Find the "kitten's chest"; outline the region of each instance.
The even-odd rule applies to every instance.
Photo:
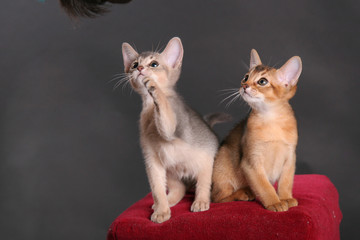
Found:
[[[191,178],[197,174],[194,173],[198,172],[202,164],[202,160],[205,159],[203,151],[194,147],[179,139],[176,139],[171,142],[162,144],[158,146],[157,153],[162,164],[165,168],[180,178],[185,177],[189,177]]]
[[[270,119],[249,119],[247,127],[247,134],[250,139],[257,142],[259,141],[266,142],[282,142],[286,144],[292,145],[296,145],[298,136],[296,119],[293,117],[288,117],[284,119],[280,118]]]

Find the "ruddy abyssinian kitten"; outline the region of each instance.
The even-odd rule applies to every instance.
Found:
[[[126,76],[132,87],[142,98],[143,106],[140,118],[140,138],[148,177],[154,201],[153,207],[154,211],[151,217],[152,222],[160,223],[169,219],[171,214],[170,207],[176,205],[184,196],[186,188],[183,180],[196,180],[195,199],[190,210],[194,212],[209,210],[211,181],[214,158],[218,149],[218,140],[210,127],[218,118],[210,117],[210,124],[206,123],[203,118],[190,108],[176,91],[175,86],[180,76],[183,54],[183,47],[180,39],[176,37],[170,40],[166,47],[161,53],[155,52],[144,52],[139,54],[127,43],[123,43],[122,50]]]
[[[289,59],[281,68],[277,69],[263,65],[257,52],[253,48],[251,52],[250,69],[241,82],[239,93],[242,97],[251,107],[251,111],[246,119],[240,122],[227,136],[219,150],[214,163],[212,197],[213,202],[225,202],[237,200],[253,200],[256,196],[266,209],[279,212],[286,211],[291,207],[297,206],[298,202],[292,195],[292,190],[296,156],[295,151],[298,139],[297,124],[293,111],[288,101],[293,97],[296,91],[298,79],[302,70],[302,63],[300,57],[296,56]],[[274,182],[278,182],[277,192],[273,186]]]

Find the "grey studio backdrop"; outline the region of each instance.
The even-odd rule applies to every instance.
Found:
[[[2,2],[0,12],[1,141],[0,176],[0,238],[12,240],[27,239],[105,239],[108,227],[119,214],[150,191],[139,146],[138,119],[141,108],[140,98],[128,88],[112,90],[115,82],[109,82],[115,74],[123,72],[121,42],[135,43],[138,50],[150,50],[158,45],[164,46],[171,37],[178,36],[182,39],[185,51],[182,76],[178,84],[178,90],[190,105],[202,114],[224,111],[234,116],[235,121],[215,127],[220,138],[224,137],[234,124],[246,114],[248,107],[240,100],[227,107],[220,103],[224,97],[219,90],[238,87],[245,72],[251,48],[257,48],[264,63],[279,66],[293,55],[300,55],[303,61],[303,72],[299,81],[298,92],[291,102],[296,112],[299,128],[297,174],[326,174],[339,190],[341,207],[344,217],[341,226],[342,239],[351,239],[357,231],[360,213],[359,140],[359,45],[360,1],[304,1],[236,1],[202,0],[162,1],[135,0],[125,5],[112,5],[110,14],[94,19],[70,20],[56,1],[18,0]]]

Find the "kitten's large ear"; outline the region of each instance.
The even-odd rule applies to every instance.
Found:
[[[250,69],[252,69],[252,68],[262,64],[261,60],[259,56],[259,55],[255,49],[252,49],[250,55]]]
[[[296,56],[295,56],[291,58],[281,67],[281,68],[277,70],[277,74],[278,80],[286,86],[286,88],[289,84],[291,87],[296,85],[300,76],[302,69],[302,62],[300,57]]]
[[[173,68],[180,66],[182,61],[183,55],[183,47],[180,38],[176,37],[173,37],[168,43],[166,47],[162,53],[161,54],[164,58],[168,65],[172,67]]]
[[[138,53],[130,46],[131,45],[126,42],[122,44],[122,49],[123,59],[125,70],[125,72],[128,72],[130,68],[131,63],[138,57]]]

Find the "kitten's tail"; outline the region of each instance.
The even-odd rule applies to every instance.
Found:
[[[211,126],[209,127],[213,127],[215,124],[220,123],[232,121],[232,116],[228,114],[224,113],[211,113],[213,114],[208,114],[203,117],[206,122]]]

